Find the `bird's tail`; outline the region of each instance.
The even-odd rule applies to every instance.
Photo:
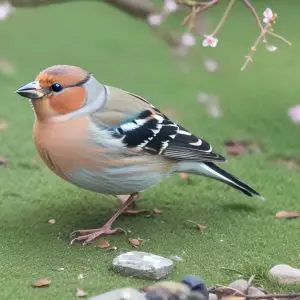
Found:
[[[192,173],[212,178],[220,181],[230,186],[251,197],[256,196],[264,200],[266,199],[248,185],[244,183],[240,180],[226,171],[211,162],[199,163],[184,162],[180,162],[177,167],[177,172],[183,172]]]

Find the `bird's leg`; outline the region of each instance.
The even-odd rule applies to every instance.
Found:
[[[136,210],[136,202],[139,198],[139,195],[137,194],[136,193],[135,198],[131,204],[125,212],[124,210],[124,213],[129,214],[138,214],[139,212],[139,210]],[[130,196],[131,198],[131,195],[116,195],[116,196],[123,204],[127,201]]]
[[[83,246],[91,242],[101,235],[110,235],[122,231],[124,232],[124,230],[120,228],[111,229],[112,225],[121,214],[129,208],[132,203],[137,197],[138,193],[134,193],[125,201],[120,209],[105,223],[103,227],[95,229],[81,230],[74,231],[71,235],[72,238],[75,235],[79,235],[71,240],[71,245],[75,242],[82,242]]]

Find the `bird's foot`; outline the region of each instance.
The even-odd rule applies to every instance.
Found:
[[[71,235],[72,239],[70,243],[72,244],[75,242],[80,242],[84,245],[86,245],[94,240],[98,237],[102,235],[111,235],[121,231],[122,232],[127,233],[121,228],[111,229],[112,225],[121,214],[129,208],[133,201],[137,198],[138,194],[139,193],[134,193],[128,198],[120,209],[107,221],[103,227],[96,229],[84,230],[80,230],[74,231]]]
[[[110,235],[115,234],[119,232],[126,232],[121,228],[111,229],[111,227],[109,226],[104,226],[101,228],[95,229],[79,230],[72,232],[71,235],[72,240],[71,240],[70,244],[72,244],[76,242],[82,243],[82,245],[86,245],[90,243],[100,236],[105,235]]]

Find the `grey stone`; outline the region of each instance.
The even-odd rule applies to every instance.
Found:
[[[285,284],[300,284],[300,269],[295,268],[285,264],[281,264],[273,267],[271,269],[269,272],[269,273],[273,278],[277,279],[280,283]]]
[[[187,285],[183,283],[170,281],[162,281],[148,287],[143,290],[146,292],[146,296],[147,300],[178,300],[182,299],[187,300],[207,300],[207,297],[200,292],[198,291],[191,291],[191,290],[188,285]]]
[[[248,290],[248,291],[247,295],[252,296],[263,296],[266,294],[257,288],[253,286],[250,286]]]
[[[146,300],[146,298],[144,294],[132,288],[123,288],[121,289],[113,290],[100,295],[99,295],[89,298],[91,300]]]
[[[245,293],[249,286],[248,282],[247,281],[243,279],[238,279],[240,280],[236,280],[232,282],[227,286],[230,287],[239,291],[243,293]]]
[[[173,264],[172,260],[156,255],[149,253],[137,251],[132,251],[120,255],[114,259],[112,265],[114,270],[120,274],[124,276],[130,276],[147,279],[156,280],[166,277],[173,269]]]
[[[218,298],[216,294],[210,293],[209,294],[209,300],[217,300]]]
[[[145,293],[146,291],[146,296],[147,300],[157,300],[180,299],[181,296],[181,298],[186,300],[188,296],[189,296],[191,292],[189,287],[185,284],[179,282],[171,281],[160,281],[144,289]]]

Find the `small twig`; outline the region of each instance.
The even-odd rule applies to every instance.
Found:
[[[222,26],[226,20],[230,11],[235,3],[235,0],[230,0],[230,1],[227,6],[224,12],[222,17],[214,31],[211,35],[211,36],[215,36]]]
[[[215,294],[222,294],[222,288],[224,292],[224,290],[228,290],[227,291],[229,290],[233,292],[234,293],[230,295],[232,296],[239,295],[241,297],[246,297],[246,295],[242,292],[232,287],[225,286],[221,285],[217,285],[215,289]]]
[[[255,9],[249,0],[242,0],[244,4],[248,7],[254,16],[259,27],[261,31],[263,30],[263,26],[257,13]]]
[[[253,295],[253,296],[245,294],[242,292],[238,290],[231,287],[221,285],[217,285],[214,287],[210,287],[210,292],[216,294],[221,294],[222,292],[222,290],[220,289],[228,290],[226,291],[230,290],[234,293],[230,296],[239,295],[240,297],[244,297],[247,299],[263,299],[282,298],[293,298],[300,297],[300,293],[286,293],[280,294],[272,293],[274,294],[257,295]],[[253,276],[250,278],[251,279]]]
[[[256,50],[257,47],[261,40],[266,34],[271,27],[271,24],[267,24],[263,29],[260,34],[251,48],[251,52],[246,56],[246,60],[244,64],[241,69],[242,72],[245,69],[248,64],[248,63],[253,61],[252,59],[252,55]]]
[[[292,46],[292,43],[288,40],[281,36],[271,31],[268,31],[267,34],[269,34],[283,41],[289,45],[290,46]]]
[[[300,293],[287,293],[285,294],[271,294],[255,296],[246,295],[246,298],[249,299],[262,299],[279,298],[293,298],[300,297]]]
[[[202,12],[219,3],[220,0],[213,0],[209,2],[206,4],[204,4],[201,8],[200,6],[199,12]]]
[[[188,30],[189,32],[192,31],[193,27],[194,29],[195,24],[195,20],[197,15],[198,10],[194,5],[192,8],[192,13],[191,11],[190,17],[188,21]]]

